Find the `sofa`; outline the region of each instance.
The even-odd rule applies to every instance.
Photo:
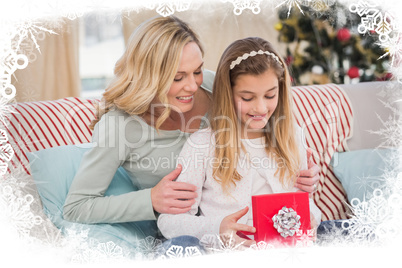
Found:
[[[401,89],[402,85],[396,82],[386,82],[382,81],[343,85],[328,84],[293,87],[294,113],[297,123],[302,127],[306,140],[306,146],[313,148],[313,161],[321,167],[319,187],[313,195],[314,200],[322,212],[322,220],[346,219],[353,216],[353,201],[368,198],[373,195],[373,191],[381,186],[381,174],[387,166],[385,159],[388,152],[384,152],[400,145],[390,143],[386,135],[389,128],[387,122],[394,119],[400,104],[392,100],[395,92]],[[3,131],[7,137],[3,145],[10,145],[14,152],[9,161],[2,161],[7,164],[2,185],[10,186],[19,189],[14,191],[14,195],[34,197],[27,212],[32,213],[32,224],[24,228],[23,233],[42,239],[48,239],[50,233],[59,239],[60,231],[64,234],[73,228],[77,228],[77,224],[68,225],[62,218],[62,205],[75,171],[78,167],[80,157],[87,150],[91,140],[91,131],[88,126],[95,114],[94,105],[100,100],[72,97],[51,101],[44,101],[10,104],[6,120],[1,122]],[[116,231],[121,234],[130,229],[130,225],[123,226],[103,225],[88,235],[100,239],[100,233],[110,233],[101,240],[116,239]],[[121,172],[120,185],[112,186],[110,194],[122,193],[121,186],[128,190],[136,190],[130,187],[129,179]],[[363,180],[377,178],[377,183],[370,182],[368,188],[360,185],[366,185]],[[125,237],[125,244],[136,243]]]

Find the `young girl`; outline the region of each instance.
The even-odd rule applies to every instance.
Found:
[[[263,194],[293,192],[299,190],[293,186],[300,171],[307,168],[307,153],[303,145],[301,129],[295,124],[292,113],[292,105],[290,81],[288,72],[284,62],[278,55],[269,42],[260,38],[255,37],[235,41],[223,53],[218,66],[213,86],[212,109],[209,114],[210,127],[192,134],[185,144],[178,160],[183,169],[177,181],[194,184],[197,188],[196,201],[188,212],[181,214],[161,214],[158,219],[158,226],[165,238],[170,238],[182,235],[190,235],[200,238],[207,234],[232,234],[238,244],[243,241],[245,245],[253,244],[253,240],[245,240],[237,235],[237,231],[254,232],[251,205],[251,196]],[[312,214],[312,227],[315,228],[320,221],[321,213],[310,198],[310,210]]]

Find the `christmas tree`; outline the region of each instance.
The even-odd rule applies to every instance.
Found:
[[[389,55],[383,56],[387,52],[377,44],[378,35],[374,32],[363,35],[358,33],[357,28],[360,22],[360,17],[356,14],[348,13],[348,9],[338,3],[331,6],[323,6],[322,10],[318,11],[307,6],[300,6],[300,9],[294,8],[291,13],[287,7],[280,8],[278,12],[279,22],[274,26],[279,32],[279,42],[285,43],[287,47],[285,58],[295,85],[334,83],[338,84],[380,80],[389,80],[391,77],[387,70],[389,63]]]

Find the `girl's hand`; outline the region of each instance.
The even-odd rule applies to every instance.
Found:
[[[315,192],[317,190],[317,186],[319,181],[319,175],[320,169],[312,160],[312,149],[308,147],[307,152],[308,170],[303,170],[301,171],[299,176],[296,181],[295,186],[296,187],[303,191],[307,192],[311,194]]]
[[[182,182],[178,182],[174,181],[182,171],[182,167],[180,164],[176,169],[167,175],[155,186],[151,190],[151,197],[152,203],[154,210],[160,213],[173,214],[177,214],[184,213],[190,210],[192,205],[195,203],[195,199],[197,196],[196,190],[196,186],[188,183]]]
[[[239,231],[254,233],[256,231],[254,227],[244,224],[237,223],[238,220],[245,215],[246,215],[249,209],[250,208],[246,207],[245,208],[227,216],[223,219],[220,225],[220,236],[224,243],[230,243],[235,242],[235,246],[241,244],[248,247],[256,242],[253,240],[249,240],[239,237],[236,233]]]

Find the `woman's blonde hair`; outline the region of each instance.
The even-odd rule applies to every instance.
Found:
[[[241,126],[234,104],[233,87],[239,75],[260,75],[269,69],[273,69],[279,80],[278,104],[276,109],[270,118],[265,128],[264,134],[267,153],[271,153],[277,162],[284,165],[279,165],[275,175],[279,172],[280,181],[282,185],[293,186],[296,175],[299,171],[301,161],[295,136],[294,121],[292,111],[292,102],[290,77],[284,61],[277,53],[269,42],[261,38],[254,37],[234,41],[224,52],[218,65],[213,87],[212,108],[210,114],[211,129],[215,135],[215,157],[216,163],[213,167],[213,178],[221,184],[223,189],[226,193],[230,185],[234,185],[241,179],[241,175],[236,170],[241,148],[245,149],[241,143],[240,130]],[[231,63],[244,54],[261,50],[276,54],[280,63],[270,55],[258,55],[247,58],[231,69],[230,68]]]
[[[116,62],[114,72],[115,76],[103,94],[103,97],[96,110],[96,118],[91,122],[90,127],[93,131],[95,125],[100,119],[102,115],[115,108],[121,109],[131,115],[141,115],[148,111],[152,101],[157,98],[165,108],[157,120],[155,126],[157,130],[167,118],[171,110],[168,104],[167,94],[172,84],[180,63],[181,54],[184,46],[190,42],[195,42],[200,48],[202,55],[204,54],[202,45],[197,35],[186,23],[174,16],[168,17],[156,17],[142,23],[132,34],[129,40],[125,51],[121,58]]]

